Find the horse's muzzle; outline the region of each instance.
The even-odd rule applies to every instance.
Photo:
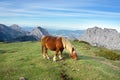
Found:
[[[73,59],[78,60],[78,56],[75,54],[70,54],[70,57]]]

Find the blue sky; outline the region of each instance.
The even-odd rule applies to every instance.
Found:
[[[85,29],[96,26],[103,28],[113,28],[118,30],[119,32],[120,30],[120,0],[0,0],[0,23],[8,25],[17,24],[21,26],[42,26],[46,28],[65,29],[75,29],[73,30],[81,29]]]

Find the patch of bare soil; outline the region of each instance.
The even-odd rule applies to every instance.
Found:
[[[63,66],[64,66],[68,65],[64,63],[64,60],[61,60],[61,65],[62,65],[60,73],[60,76],[62,80],[73,80],[73,78],[66,74],[66,70],[64,70]]]
[[[64,72],[66,71],[62,71],[61,73],[60,71],[60,76],[62,79],[63,80],[73,80],[73,78],[69,76]]]

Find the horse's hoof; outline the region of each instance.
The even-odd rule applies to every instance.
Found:
[[[26,80],[25,77],[20,77],[19,80]]]
[[[53,60],[55,62],[58,60]]]
[[[48,60],[51,60],[49,59],[51,58],[47,57]]]
[[[61,60],[63,60],[63,56],[62,58],[58,58]]]
[[[53,61],[56,62],[58,61]]]
[[[55,62],[58,60],[54,59],[52,60]]]
[[[46,57],[44,54],[43,56],[44,60]]]

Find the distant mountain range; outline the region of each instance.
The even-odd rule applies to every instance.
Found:
[[[68,37],[70,39],[76,39],[74,38],[79,39],[81,35],[86,31],[84,30],[55,30],[49,29],[51,30],[48,30],[50,34],[55,35]]]
[[[70,39],[79,39],[81,35],[86,31],[84,30],[66,30],[62,29],[64,30],[60,29],[62,30],[50,29],[45,29],[47,30],[49,34],[56,36],[62,36],[66,37]],[[28,31],[32,31],[34,27],[23,27],[24,30]]]
[[[79,39],[77,40],[82,40],[88,42],[92,45],[95,46],[104,47],[110,49],[120,50],[120,33],[118,32],[116,31],[118,30],[105,28],[104,29],[97,27],[92,27],[94,28],[89,28],[86,30],[60,30],[50,29],[46,29],[49,33],[49,34],[57,36],[63,36],[68,38],[72,40]]]
[[[8,42],[23,41],[33,41],[40,40],[42,36],[42,35],[46,35],[63,36],[69,38],[71,40],[80,40],[88,42],[92,45],[94,46],[98,46],[107,47],[105,48],[120,50],[120,33],[115,30],[116,29],[112,29],[104,28],[104,29],[97,27],[89,28],[86,30],[61,30],[49,29],[45,29],[39,26],[37,27],[21,27],[15,24],[10,26],[7,26],[3,24],[0,24],[0,41],[4,42]]]
[[[12,26],[7,26],[3,24],[0,24],[0,41],[8,42],[21,41],[29,41],[40,40],[42,35],[50,35],[59,36],[63,36],[68,38],[72,40],[76,39],[80,39],[79,38],[81,35],[82,34],[84,33],[84,30],[63,30],[49,29],[45,29],[39,26],[37,27],[20,27],[20,26],[16,24],[10,25]]]
[[[7,42],[23,41],[30,41],[41,40],[39,39],[43,36],[41,35],[49,35],[48,31],[41,27],[36,27],[30,32],[23,29],[21,29],[23,28],[15,24],[10,26],[7,26],[3,24],[0,24],[0,41]]]

